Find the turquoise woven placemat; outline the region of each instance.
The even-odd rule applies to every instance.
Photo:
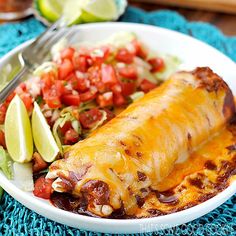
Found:
[[[236,37],[227,37],[220,32],[217,28],[209,24],[197,22],[189,22],[176,12],[163,10],[149,13],[132,7],[129,7],[125,14],[120,20],[126,22],[134,22],[155,25],[174,30],[190,35],[203,41],[213,46],[231,58],[236,62]],[[6,193],[5,193],[0,203],[0,235],[49,235],[102,235],[96,233],[79,230],[63,225],[59,224],[41,216],[23,206]],[[208,214],[192,222],[170,229],[156,232],[155,235],[206,235],[236,235],[236,195],[224,204]],[[0,57],[10,50],[23,42],[36,36],[45,29],[43,25],[33,18],[20,23],[12,24],[7,24],[0,26]]]

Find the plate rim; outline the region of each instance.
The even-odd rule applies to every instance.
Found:
[[[92,224],[94,229],[103,223],[108,228],[102,231],[93,231],[98,232],[114,233],[115,231],[109,228],[117,226],[116,228],[120,226],[127,227],[127,230],[119,230],[118,233],[129,233],[140,232],[137,230],[133,228],[139,224],[143,225],[146,224],[161,224],[161,222],[166,222],[166,219],[171,222],[168,226],[163,228],[169,228],[184,223],[181,221],[176,221],[177,218],[189,217],[183,222],[186,223],[202,216],[213,210],[222,204],[236,193],[236,180],[232,183],[224,190],[208,200],[190,208],[177,212],[166,215],[148,218],[134,219],[112,219],[96,218],[77,214],[65,211],[57,208],[52,205],[48,205],[48,201],[43,202],[36,197],[29,195],[15,186],[12,182],[8,181],[4,175],[0,172],[0,184],[14,199],[18,201],[26,207],[51,220],[64,224],[63,220],[55,219],[52,215],[48,216],[47,212],[49,207],[52,214],[56,214],[63,215],[72,220],[76,219],[79,222],[85,225],[89,223],[89,228]],[[74,28],[83,29],[108,25],[108,27],[112,25],[125,25],[132,28],[132,26],[156,30],[160,31],[165,34],[174,34],[180,37],[184,37],[197,43],[203,45],[223,56],[224,59],[233,65],[236,70],[236,65],[234,61],[210,45],[190,36],[172,30],[154,26],[136,23],[114,22],[106,22],[104,23],[96,23],[74,26]],[[7,59],[14,55],[29,44],[34,39],[31,39],[13,49],[0,58],[0,68]],[[151,229],[144,232],[152,232],[157,230],[156,227],[155,229]],[[80,229],[90,230],[87,227],[83,228],[78,228]],[[68,226],[76,227],[67,223]]]

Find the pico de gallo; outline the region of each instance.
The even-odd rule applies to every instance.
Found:
[[[93,46],[88,45],[70,46],[55,46],[56,50],[52,51],[52,59],[38,67],[28,80],[22,82],[0,107],[0,124],[4,125],[5,117],[8,106],[11,101],[16,94],[22,99],[30,117],[33,109],[33,105],[36,100],[50,127],[56,142],[60,149],[62,156],[68,145],[72,145],[85,138],[93,131],[113,118],[121,111],[134,101],[158,86],[162,81],[161,75],[165,75],[168,68],[168,60],[160,56],[151,54],[147,48],[134,36],[129,41],[122,45],[110,43],[106,43]],[[50,198],[52,191],[52,181],[45,179],[45,174],[50,163],[47,163],[39,153],[35,150],[32,161],[33,174],[35,178],[33,195],[46,199]],[[0,131],[0,144],[6,151],[6,146],[3,128]]]

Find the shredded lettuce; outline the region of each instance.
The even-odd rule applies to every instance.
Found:
[[[137,71],[140,78],[144,78],[150,81],[151,82],[156,84],[158,81],[156,77],[150,72],[151,68],[151,67],[147,62],[140,58],[136,57],[134,60],[134,64],[137,68]]]
[[[110,36],[110,37],[103,41],[98,44],[104,45],[109,44],[114,46],[118,48],[123,47],[125,46],[136,38],[136,37],[135,33],[124,31],[120,31],[122,32],[115,33]]]
[[[49,168],[45,168],[47,169],[44,169],[38,172],[39,175],[43,174],[47,174],[49,172]]]
[[[12,179],[13,177],[12,165],[12,161],[9,154],[6,152],[2,146],[0,146],[0,168],[3,172],[4,174],[8,179]]]
[[[13,166],[14,172],[14,176],[18,177],[14,179],[18,187],[24,191],[28,191],[30,192],[34,190],[33,173],[32,166],[32,162],[26,163],[20,163],[14,162]]]
[[[71,124],[73,128],[76,132],[80,134],[82,131],[81,130],[81,126],[79,121],[75,119],[75,120],[72,121]]]
[[[138,71],[140,78],[144,78],[149,81],[155,84],[157,84],[159,81],[150,71],[145,68],[138,68]]]
[[[164,59],[165,63],[165,67],[164,71],[155,73],[155,77],[159,80],[165,81],[166,80],[170,77],[169,76],[178,70],[180,63],[181,65],[181,61],[178,57],[169,55],[163,55],[162,58]]]
[[[40,95],[38,96],[37,96],[35,100],[38,104],[39,105],[41,105],[43,101],[43,97]]]
[[[68,107],[62,110],[60,116],[62,116],[58,119],[56,121],[53,127],[53,135],[57,144],[59,148],[61,153],[63,154],[63,146],[62,146],[60,134],[59,134],[58,130],[59,126],[60,128],[64,126],[67,121],[71,121],[72,125],[72,126],[75,130],[77,132],[80,134],[81,132],[81,128],[80,124],[74,117],[71,113],[72,112],[72,108],[70,107]]]
[[[63,154],[63,150],[60,136],[58,132],[58,129],[61,124],[62,123],[64,119],[63,118],[59,118],[54,124],[53,127],[52,132],[56,142],[59,148],[61,154]]]
[[[102,112],[102,116],[101,120],[98,121],[95,125],[90,131],[91,132],[95,130],[104,123],[105,120],[106,122],[107,117],[107,113],[103,110],[99,110]]]
[[[144,96],[144,92],[140,91],[138,91],[130,95],[130,99],[131,98],[133,102],[143,97]]]
[[[82,103],[79,108],[79,112],[84,112],[82,111],[88,110],[92,108],[95,108],[97,106],[95,102],[89,102],[87,103]]]
[[[0,187],[0,200],[1,200],[4,192],[3,188]]]
[[[56,74],[58,73],[58,69],[56,63],[52,62],[45,62],[43,63],[39,66],[37,67],[33,73],[33,74],[37,76],[41,76],[43,73],[47,73],[51,71],[52,71]]]
[[[102,116],[101,120],[97,121],[97,123],[90,129],[83,132],[83,137],[86,138],[95,130],[103,124],[105,120],[106,122],[107,118],[107,113],[103,110],[99,110],[102,112]]]

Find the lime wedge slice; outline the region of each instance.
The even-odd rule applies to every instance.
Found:
[[[18,95],[16,95],[11,102],[7,110],[5,121],[5,136],[7,149],[12,159],[17,162],[23,163],[31,161],[33,152],[33,142],[31,129],[30,120],[26,108],[24,104]]]
[[[116,18],[117,14],[118,14],[116,5],[114,0],[92,0],[94,1],[88,0],[83,0],[82,3],[82,13],[81,17],[84,22],[89,22],[102,21],[111,20],[115,18]]]
[[[63,7],[65,4],[67,0],[36,0],[36,4],[38,8],[38,9],[44,17],[48,20],[52,22],[56,21],[60,16],[62,12]]]
[[[35,101],[34,105],[34,109],[32,115],[32,125],[33,137],[35,145],[38,151],[42,157],[46,162],[51,162],[55,160],[59,153],[59,149],[56,143],[49,126],[37,103]]]
[[[82,1],[78,0],[77,1],[73,0],[67,0],[67,1],[64,7],[63,14],[65,20],[68,26],[75,24],[77,24],[81,23],[81,16],[82,10],[81,12],[82,5]]]

